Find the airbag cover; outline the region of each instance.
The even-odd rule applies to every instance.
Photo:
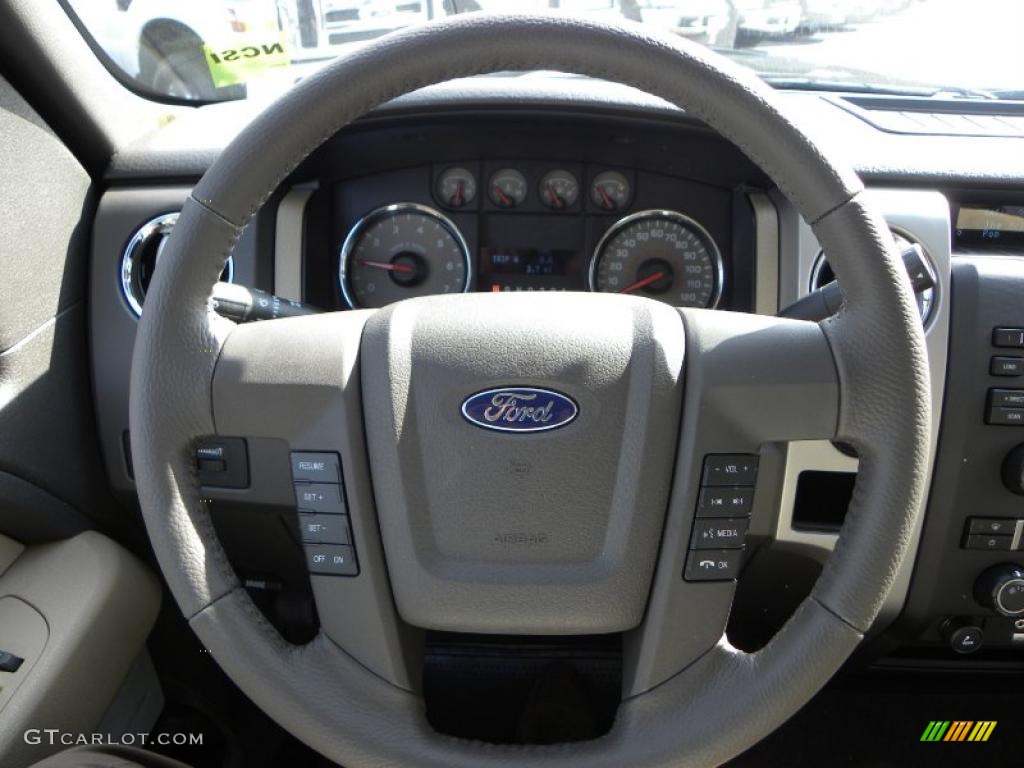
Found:
[[[637,626],[642,619],[667,507],[678,437],[683,379],[684,329],[678,312],[661,303],[640,298],[591,294],[477,294],[411,299],[376,313],[366,324],[361,350],[363,395],[373,483],[389,572],[400,615],[409,623],[426,628],[471,632],[570,634],[623,631]],[[484,428],[489,415],[512,420],[512,430]],[[491,390],[492,411],[475,396]],[[549,424],[565,419],[557,429],[518,429]]]

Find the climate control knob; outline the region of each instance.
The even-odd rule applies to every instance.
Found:
[[[974,594],[977,601],[981,604],[1004,616],[1015,617],[1024,615],[1024,568],[1015,564],[1002,564],[991,568],[982,573],[975,583]]]

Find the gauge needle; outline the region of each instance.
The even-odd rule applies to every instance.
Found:
[[[616,207],[615,201],[610,196],[602,186],[597,186],[596,189],[601,199],[601,204],[603,208],[610,210]]]
[[[560,197],[553,187],[548,188],[549,197],[551,201],[553,207],[557,209],[563,208],[565,204],[564,200]]]
[[[460,179],[457,183],[455,194],[451,200],[451,204],[457,207],[461,207],[464,202],[464,182]]]
[[[658,271],[629,285],[620,291],[620,293],[631,293],[660,280],[667,275],[664,271]]]
[[[494,191],[498,199],[499,203],[503,206],[507,207],[511,205],[511,199],[504,193],[500,187],[494,185]]]
[[[394,272],[406,274],[415,272],[416,268],[410,265],[389,263],[364,259],[359,261],[360,264],[369,267]]]

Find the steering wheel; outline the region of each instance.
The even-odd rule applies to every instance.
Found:
[[[559,17],[466,15],[387,35],[304,80],[260,115],[231,143],[192,191],[150,287],[134,350],[130,409],[134,466],[146,526],[166,582],[194,631],[237,685],[284,728],[328,758],[348,766],[668,766],[720,764],[768,734],[811,698],[847,658],[872,623],[908,550],[912,516],[924,494],[930,407],[924,339],[908,280],[883,223],[853,172],[827,155],[784,112],[775,93],[754,75],[697,45],[643,28]],[[812,227],[844,288],[844,309],[821,324],[727,312],[674,309],[647,299],[597,294],[479,294],[411,299],[377,311],[350,311],[237,326],[210,312],[210,292],[245,225],[293,168],[337,130],[390,99],[433,83],[496,71],[541,69],[577,73],[634,86],[684,108],[726,137],[766,172]],[[765,444],[799,439],[840,439],[856,447],[860,461],[855,491],[838,543],[811,594],[764,649],[740,652],[724,636],[735,582],[684,579],[705,456],[758,454]],[[624,698],[610,732],[597,740],[569,745],[519,747],[482,744],[436,734],[426,720],[414,670],[417,628],[462,631],[543,634],[623,633]],[[289,451],[317,451],[339,456],[359,571],[357,577],[311,576],[322,629],[308,645],[291,645],[270,626],[235,577],[202,502],[194,462],[196,441],[212,435],[237,435],[279,451],[279,469],[253,479],[253,491],[290,500]],[[478,428],[460,410],[475,392],[530,386],[574,403],[575,419],[558,429],[515,434]]]

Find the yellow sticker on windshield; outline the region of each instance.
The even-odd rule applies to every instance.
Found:
[[[288,66],[290,62],[285,35],[282,34],[276,41],[263,42],[259,41],[246,41],[243,45],[235,44],[231,47],[220,48],[205,44],[203,48],[206,60],[215,86],[222,87],[247,82],[273,69]]]

